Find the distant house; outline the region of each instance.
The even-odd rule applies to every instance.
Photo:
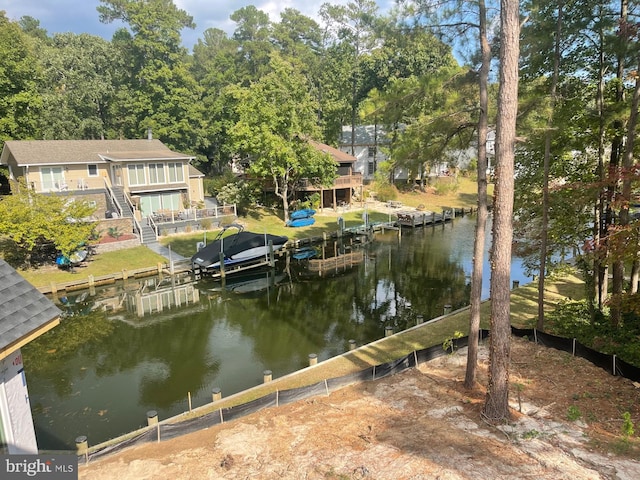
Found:
[[[355,127],[355,135],[352,143],[352,128],[350,125],[342,127],[342,134],[339,143],[339,149],[343,152],[353,155],[356,159],[353,166],[353,171],[362,175],[364,183],[369,183],[374,180],[374,176],[379,167],[382,163],[386,162],[390,159],[385,152],[390,148],[391,141],[383,127],[379,125],[360,125]],[[398,168],[393,173],[395,181],[408,180],[407,172],[403,169]]]
[[[148,222],[142,220],[153,216],[160,212],[166,217],[174,219],[192,206],[203,204],[204,199],[203,174],[191,165],[193,156],[172,151],[162,143],[149,135],[149,139],[127,140],[68,140],[18,141],[12,140],[5,142],[0,159],[0,165],[8,165],[10,180],[24,179],[28,187],[39,193],[68,195],[95,203],[97,218],[128,218],[132,229],[140,234],[141,241],[155,240],[158,232],[147,226],[147,232],[142,231]]]
[[[38,452],[21,352],[21,347],[59,324],[60,310],[49,300],[25,280],[10,266],[0,258],[0,334],[0,452],[11,454],[37,454]]]
[[[377,125],[362,125],[355,128],[355,135],[352,143],[352,126],[343,126],[339,147],[341,151],[351,153],[353,146],[353,154],[356,158],[353,168],[354,172],[362,174],[365,183],[371,182],[379,166],[390,159],[385,152],[389,151],[391,140],[382,126]],[[447,153],[441,158],[432,160],[430,169],[427,175],[436,176],[447,174],[451,168],[466,169],[473,158],[477,158],[477,147],[471,147],[464,150],[454,150]],[[395,168],[393,172],[394,181],[407,181],[409,172],[402,168]],[[494,154],[495,132],[489,131],[487,142],[487,150],[490,159]]]
[[[362,198],[363,179],[359,172],[355,172],[353,168],[356,158],[338,149],[325,144],[309,140],[309,144],[318,150],[329,155],[335,162],[337,176],[332,186],[319,186],[310,179],[303,178],[295,185],[296,197],[300,199],[313,193],[319,193],[321,202],[320,208],[335,208],[350,204],[355,197]],[[234,172],[241,175],[245,172],[247,166],[235,161],[233,168]],[[263,191],[268,192],[273,192],[275,188],[272,182],[267,179],[263,185]]]

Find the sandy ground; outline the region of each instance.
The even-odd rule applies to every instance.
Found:
[[[484,394],[482,387],[470,392],[462,387],[467,349],[394,376],[345,388],[331,394],[273,408],[218,426],[164,442],[138,446],[80,467],[79,478],[92,480],[199,479],[489,479],[609,479],[640,480],[640,440],[637,435],[627,438],[622,435],[624,411],[631,413],[634,424],[640,423],[640,389],[630,381],[613,376],[581,359],[515,338],[512,344],[512,422],[498,428],[485,423],[480,415]],[[486,352],[482,348],[479,382],[486,385]]]

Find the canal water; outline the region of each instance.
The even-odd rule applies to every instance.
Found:
[[[350,239],[299,252],[300,259],[279,260],[276,270],[229,280],[226,285],[209,280],[195,282],[188,276],[133,280],[117,285],[52,298],[65,313],[62,324],[22,349],[39,447],[43,449],[73,449],[76,436],[87,435],[90,444],[96,444],[146,425],[146,411],[157,410],[160,420],[189,410],[189,398],[193,408],[211,402],[213,388],[221,388],[224,397],[261,383],[264,370],[271,370],[275,378],[307,366],[309,354],[315,353],[321,361],[349,350],[350,338],[361,345],[383,337],[386,326],[392,325],[396,332],[415,324],[417,314],[427,320],[441,315],[446,304],[455,309],[468,305],[475,217],[464,217],[442,226],[403,230],[401,237],[395,230],[375,234],[372,239]],[[511,278],[527,284],[520,261],[514,258]],[[485,260],[484,298],[489,296],[489,266]]]

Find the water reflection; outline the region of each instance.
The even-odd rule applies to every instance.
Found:
[[[275,378],[308,365],[308,354],[317,353],[319,361],[347,351],[350,338],[361,344],[383,337],[385,325],[393,325],[396,331],[415,324],[416,314],[428,319],[441,315],[446,304],[455,308],[468,304],[470,267],[473,247],[473,220],[465,218],[446,226],[412,231],[378,233],[371,242],[362,237],[314,247],[315,253],[279,261],[277,270],[228,279],[225,284],[206,279],[194,284],[188,276],[131,280],[118,285],[53,299],[67,312],[62,324],[23,349],[40,449],[71,448],[77,435],[87,435],[92,445],[146,424],[146,411],[157,410],[162,419],[188,410],[187,396],[191,395],[193,407],[210,402],[212,389],[219,386],[225,396],[260,383],[264,369],[272,370]],[[523,281],[521,268],[516,261],[513,278]]]

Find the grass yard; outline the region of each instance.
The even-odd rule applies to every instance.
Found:
[[[41,287],[56,283],[56,284],[74,281],[80,278],[86,278],[90,275],[98,277],[126,270],[130,271],[153,266],[167,261],[164,257],[155,253],[143,245],[131,248],[103,253],[90,257],[90,260],[77,267],[72,271],[60,269],[55,265],[46,266],[36,269],[18,270],[21,275],[34,286]]]

